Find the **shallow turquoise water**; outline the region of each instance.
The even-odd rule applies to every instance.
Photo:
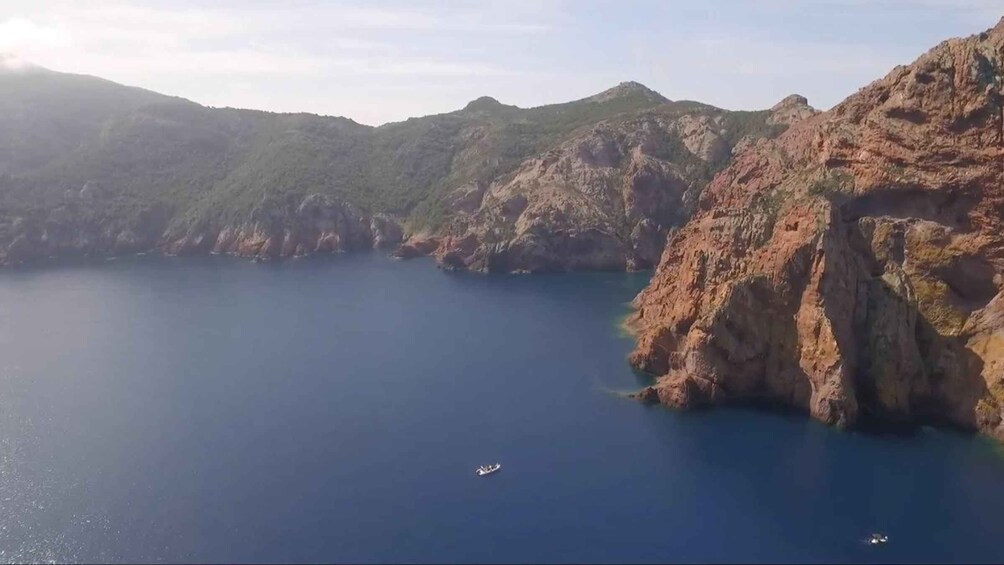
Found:
[[[440,272],[428,261],[397,262],[373,253],[259,265],[224,258],[140,259],[0,273],[0,561],[480,561],[819,561],[1001,561],[1004,535],[1004,460],[990,443],[942,430],[890,437],[835,431],[797,416],[747,410],[680,412],[641,406],[614,393],[640,384],[624,362],[632,342],[618,333],[617,321],[646,276],[616,274],[484,276]],[[498,460],[505,466],[496,476],[476,478],[474,467]],[[892,541],[876,549],[861,542],[872,531],[886,532]]]

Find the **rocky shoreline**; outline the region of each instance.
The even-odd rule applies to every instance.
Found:
[[[671,235],[652,283],[637,297],[631,326],[639,336],[630,360],[635,368],[658,377],[641,397],[680,407],[762,402],[791,406],[831,425],[852,426],[867,421],[895,424],[946,424],[1004,439],[1004,196],[1004,20],[994,28],[970,38],[947,40],[910,65],[897,68],[831,110],[798,123],[775,140],[766,140],[741,155],[703,191],[694,217]]]
[[[304,124],[285,116],[279,130],[237,131],[220,153],[223,162],[235,147],[251,155],[229,183],[179,182],[174,168],[154,179],[187,198],[184,208],[134,194],[89,180],[80,189],[50,189],[45,207],[26,197],[47,186],[48,177],[32,180],[0,172],[0,180],[27,203],[16,213],[0,206],[0,265],[27,263],[50,257],[116,255],[157,250],[169,255],[228,254],[260,261],[374,248],[388,250],[401,259],[432,256],[440,268],[490,273],[657,269],[650,283],[633,301],[634,312],[624,325],[638,340],[629,363],[656,380],[636,395],[641,400],[679,407],[761,403],[790,407],[834,426],[853,426],[869,421],[895,425],[946,424],[1004,439],[1004,22],[973,37],[948,40],[820,114],[797,94],[762,112],[732,112],[693,102],[672,102],[636,83],[625,83],[591,98],[547,108],[565,121],[546,121],[536,109],[523,110],[483,98],[454,113],[392,126],[388,139],[343,120]],[[427,200],[397,209],[357,203],[382,185],[366,184],[370,192],[350,193],[343,183],[381,177],[391,185],[407,177]],[[267,185],[260,192],[236,181],[262,181],[272,172],[248,146],[267,156],[285,158],[284,192]],[[342,149],[366,152],[387,143],[390,173]],[[532,151],[516,144],[526,123],[537,124]],[[596,120],[574,121],[583,108],[596,112]],[[189,159],[199,152],[187,146],[171,157]],[[333,180],[332,163],[345,156],[339,180]],[[303,166],[297,159],[312,151],[321,156]],[[198,149],[214,140],[197,138]]]
[[[6,249],[0,248],[0,265],[28,263],[49,258],[91,256],[115,256],[156,251],[172,256],[207,254],[224,254],[261,260],[298,257],[316,253],[330,253],[370,248],[393,249],[402,242],[402,229],[397,219],[385,214],[368,215],[354,207],[325,195],[313,194],[304,199],[292,213],[278,213],[270,217],[260,208],[255,210],[247,222],[225,225],[219,228],[190,229],[183,231],[162,230],[166,220],[154,218],[141,226],[120,228],[98,222],[59,221],[65,209],[57,208],[43,222],[20,218],[14,221],[13,230],[16,235]]]

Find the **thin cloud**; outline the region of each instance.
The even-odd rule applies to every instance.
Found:
[[[866,46],[829,42],[785,41],[765,41],[752,38],[733,37],[703,38],[684,41],[670,41],[667,46],[671,52],[678,52],[689,47],[691,56],[677,63],[695,70],[700,67],[720,70],[724,72],[750,76],[777,77],[791,74],[806,66],[810,60],[812,72],[846,73],[870,73],[883,72],[897,63],[892,58],[875,53]]]
[[[458,31],[484,33],[534,33],[545,30],[547,26],[501,21],[488,21],[477,15],[463,14],[448,17],[409,10],[395,10],[341,5],[315,8],[314,13],[258,8],[242,10],[168,10],[128,4],[102,5],[55,5],[31,18],[17,17],[0,22],[0,49],[60,70],[98,74],[128,81],[145,74],[244,75],[266,74],[273,75],[353,76],[370,75],[407,76],[480,76],[512,74],[498,65],[468,60],[453,60],[405,53],[403,48],[387,41],[333,34],[333,30]],[[313,49],[298,47],[297,37],[323,37]]]
[[[582,98],[624,80],[638,80],[674,99],[696,99],[724,107],[752,109],[769,106],[791,91],[806,94],[815,105],[825,108],[947,37],[978,32],[996,23],[1004,11],[1004,0],[817,0],[808,5],[801,0],[708,0],[704,2],[576,0],[429,0],[418,4],[397,0],[220,0],[209,4],[198,0],[35,0],[15,3],[0,1],[0,49],[55,70],[91,74],[211,104],[345,115],[372,124],[461,107],[481,94],[525,106]]]
[[[998,18],[1003,15],[1004,4],[999,0],[824,0],[830,4],[860,7],[877,4],[885,8],[902,9],[906,7],[933,9],[946,9],[958,14],[971,14],[983,17],[996,15]]]
[[[366,7],[343,6],[333,10],[334,19],[330,23],[334,28],[351,29],[380,29],[434,31],[462,31],[482,33],[501,33],[512,34],[541,33],[551,30],[550,26],[536,23],[493,21],[477,15],[466,14],[440,15],[411,10],[385,9]]]
[[[0,23],[0,51],[7,52],[18,52],[43,48],[55,48],[64,47],[69,44],[68,38],[56,29],[51,27],[41,26],[26,18],[12,18]]]

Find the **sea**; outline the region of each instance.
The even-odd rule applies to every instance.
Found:
[[[995,442],[948,430],[924,428],[897,434],[832,429],[797,414],[742,407],[684,411],[640,404],[626,396],[649,382],[625,363],[633,342],[620,328],[632,300],[651,274],[486,275],[440,271],[430,260],[397,261],[375,251],[260,264],[224,257],[169,258],[148,256],[0,270],[0,562],[541,562],[998,562],[1004,559],[1004,454]],[[498,461],[503,469],[485,478],[474,475],[477,466]],[[875,547],[864,541],[873,533],[887,534],[889,542]]]

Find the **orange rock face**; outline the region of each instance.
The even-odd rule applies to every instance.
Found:
[[[630,326],[639,334],[631,364],[658,377],[646,396],[676,407],[753,401],[795,406],[828,423],[847,426],[865,421],[947,423],[1004,438],[1004,297],[999,293],[1004,286],[1004,19],[995,28],[974,37],[945,41],[910,65],[899,67],[829,111],[798,122],[776,140],[764,139],[745,149],[702,193],[694,217],[670,236],[652,283],[636,299]]]

